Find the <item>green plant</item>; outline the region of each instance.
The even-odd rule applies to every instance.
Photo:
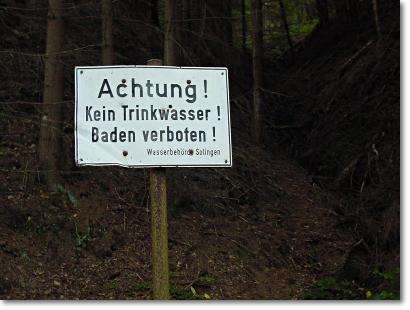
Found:
[[[360,299],[362,293],[358,289],[355,282],[344,281],[340,282],[336,281],[336,279],[332,277],[327,277],[318,281],[312,286],[305,291],[303,298],[310,300],[321,300],[344,299],[350,300],[353,299]]]
[[[119,288],[119,286],[117,282],[113,282],[110,284],[110,288],[113,290],[118,290]]]
[[[78,255],[80,251],[86,247],[91,237],[90,234],[90,228],[88,225],[87,230],[87,232],[86,233],[82,233],[78,231],[78,228],[76,223],[74,223],[75,225],[75,244],[76,254]]]
[[[8,154],[8,149],[4,147],[0,147],[0,156],[4,156]]]
[[[313,19],[301,25],[292,25],[290,28],[290,32],[291,36],[306,35],[312,32],[319,22],[319,20],[317,19]]]
[[[194,293],[196,291],[192,291],[191,289],[182,288],[177,286],[171,285],[170,288],[170,295],[171,299],[182,300],[192,300],[197,299],[197,298]]]
[[[374,296],[374,299],[377,300],[400,300],[400,294],[399,292],[391,291],[386,291],[384,290]]]
[[[146,282],[141,282],[131,285],[126,291],[127,295],[132,297],[136,297],[139,295],[143,295],[148,292],[150,288],[150,284]]]
[[[133,288],[136,292],[140,292],[148,290],[150,287],[150,285],[149,284],[145,282],[140,282],[142,283],[138,283],[133,286]]]
[[[57,186],[57,191],[67,195],[67,196],[69,200],[73,205],[77,205],[78,203],[78,199],[70,190],[66,189],[63,185],[59,184]]]
[[[384,300],[396,300],[400,299],[400,269],[399,268],[388,272],[380,272],[377,270],[373,272],[373,283],[372,287],[365,287],[359,286],[356,282],[344,280],[338,281],[332,277],[327,277],[319,280],[313,285],[304,291],[303,298],[313,300],[343,300],[361,299]]]
[[[208,275],[201,275],[203,276],[199,276],[198,279],[198,280],[207,284],[211,284],[214,280],[212,276]]]
[[[377,275],[381,277],[385,280],[393,284],[400,280],[400,268],[397,268],[392,271],[388,272],[381,272],[376,269],[374,272],[375,275]]]
[[[375,270],[374,275],[378,277],[383,280],[380,286],[382,288],[373,292],[369,290],[367,295],[368,299],[381,300],[400,300],[400,268],[397,268],[392,271],[382,272],[378,271],[380,270]]]
[[[20,258],[21,260],[26,262],[30,261],[30,257],[26,251],[22,251],[20,254]]]

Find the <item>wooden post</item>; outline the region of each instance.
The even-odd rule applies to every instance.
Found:
[[[61,183],[59,171],[61,168],[62,143],[61,128],[63,109],[62,111],[62,103],[64,96],[64,70],[62,58],[62,53],[64,42],[64,20],[63,22],[64,9],[63,0],[50,0],[47,19],[47,41],[45,62],[44,77],[43,107],[41,116],[38,146],[38,157],[41,168],[44,172],[44,176],[50,191],[57,191],[57,185]]]
[[[168,257],[167,214],[167,194],[166,175],[165,168],[151,168],[149,173],[150,181],[150,201],[151,223],[152,260],[152,277],[153,299],[165,300],[169,299],[169,274]],[[162,66],[162,60],[158,59],[152,59],[147,61],[147,65],[158,66]]]

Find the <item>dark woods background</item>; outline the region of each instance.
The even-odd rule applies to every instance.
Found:
[[[73,72],[76,65],[145,64],[148,59],[160,58],[170,65],[199,66],[224,66],[229,67],[234,161],[233,169],[169,169],[169,237],[172,298],[185,299],[273,299],[305,298],[316,299],[397,299],[399,295],[400,235],[400,109],[399,99],[400,55],[400,31],[399,2],[384,0],[291,0],[106,1],[49,1],[56,9],[47,30],[48,1],[1,1],[0,6],[1,126],[0,145],[0,295],[5,299],[41,298],[45,299],[86,298],[151,299],[150,276],[150,249],[147,176],[144,170],[115,168],[76,168],[73,161]]]

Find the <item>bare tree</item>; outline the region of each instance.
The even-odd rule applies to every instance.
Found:
[[[252,133],[253,137],[256,142],[259,143],[261,138],[261,115],[260,111],[262,103],[263,75],[263,36],[262,13],[262,4],[261,0],[252,0],[252,47],[253,53],[252,57],[253,63],[253,119],[252,126],[253,124]]]
[[[45,68],[43,106],[40,125],[38,152],[39,160],[41,168],[44,172],[43,174],[50,190],[55,190],[59,182],[59,159],[61,155],[61,133],[62,105],[64,89],[63,64],[61,60],[61,55],[64,39],[63,6],[62,0],[49,0],[47,35],[47,41],[45,61]]]
[[[247,30],[246,11],[245,0],[241,0],[241,12],[242,34],[242,47],[243,51],[246,51],[246,44]]]
[[[372,0],[372,5],[373,9],[374,19],[376,30],[377,36],[380,40],[381,34],[380,25],[379,21],[378,4],[378,0]]]
[[[112,9],[112,0],[102,0],[102,63],[105,65],[112,65],[114,62],[113,40],[113,36],[112,34],[113,30],[112,26],[113,22]]]
[[[289,46],[292,57],[292,59],[293,61],[295,56],[293,44],[290,34],[289,28],[288,21],[284,4],[283,0],[279,0],[280,12],[284,29]]]
[[[316,0],[316,6],[318,13],[319,21],[319,25],[322,26],[326,26],[329,22],[329,13],[328,0]]]
[[[178,61],[177,47],[176,42],[176,27],[175,23],[176,9],[176,0],[165,0],[165,21],[164,52],[164,65],[176,65]]]
[[[160,26],[158,7],[158,1],[160,0],[153,0],[148,2],[150,6],[151,12],[151,22],[155,27],[159,27]]]

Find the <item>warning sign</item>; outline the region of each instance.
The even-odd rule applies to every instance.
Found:
[[[97,67],[75,67],[75,157],[77,165],[92,165],[96,166],[115,165],[130,167],[205,167],[232,166],[229,102],[228,69],[223,68],[172,67],[157,66],[101,66]]]

